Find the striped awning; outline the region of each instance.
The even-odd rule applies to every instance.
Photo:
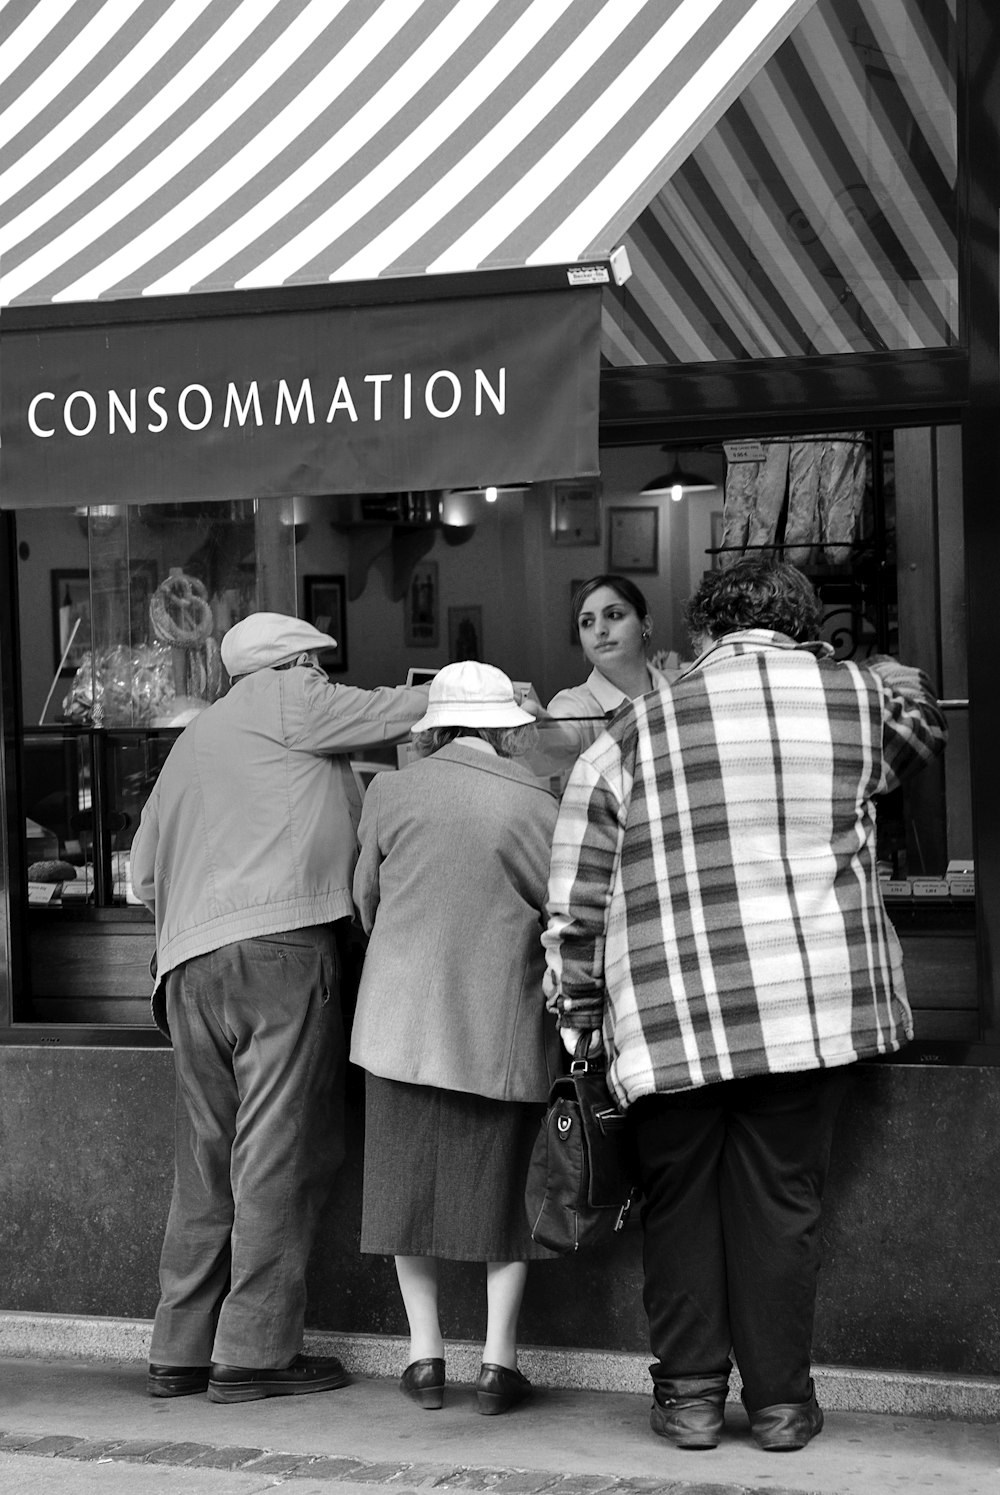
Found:
[[[4,305],[38,305],[543,265],[574,265],[606,259],[636,218],[812,6],[815,0],[105,0],[6,0],[0,49],[0,248]]]
[[[909,0],[820,0],[650,202],[624,237],[633,277],[603,298],[603,349],[608,362],[621,366],[947,347],[959,341],[957,61],[960,35],[956,0],[937,0],[932,7]]]

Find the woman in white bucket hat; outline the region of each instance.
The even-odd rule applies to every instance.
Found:
[[[528,1158],[557,1062],[557,1050],[544,1020],[540,937],[556,802],[546,786],[514,759],[534,742],[533,718],[517,704],[509,677],[487,664],[464,662],[444,667],[431,682],[427,713],[411,728],[423,757],[401,772],[376,775],[367,791],[359,832],[361,851],[353,891],[369,942],[354,1024],[351,1059],[367,1071],[365,1173],[361,1250],[394,1256],[410,1333],[410,1358],[400,1388],[427,1408],[441,1407],[445,1380],[444,1348],[438,1313],[438,1259],[481,1261],[486,1264],[487,1331],[476,1395],[481,1413],[502,1413],[530,1395],[530,1384],[517,1368],[516,1329],[529,1259],[550,1255],[531,1241],[523,1201]]]

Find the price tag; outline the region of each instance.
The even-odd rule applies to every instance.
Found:
[[[54,883],[42,883],[31,881],[28,884],[28,892],[29,904],[46,904],[52,901],[60,888],[60,884]]]
[[[728,462],[735,463],[761,462],[766,459],[766,448],[764,443],[760,441],[747,440],[724,443],[724,452]]]

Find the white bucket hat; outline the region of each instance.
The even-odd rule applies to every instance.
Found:
[[[423,718],[411,726],[411,732],[420,732],[439,727],[502,728],[520,726],[531,722],[535,719],[516,704],[511,680],[498,668],[472,661],[464,661],[443,667],[430,683],[427,710]]]
[[[259,612],[250,615],[230,628],[222,639],[220,650],[223,664],[231,678],[291,661],[301,653],[336,648],[336,641],[307,622],[285,615],[269,612]]]

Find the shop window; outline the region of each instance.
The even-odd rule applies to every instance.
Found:
[[[20,635],[23,732],[20,747],[27,892],[25,977],[13,994],[14,1022],[148,1027],[153,921],[131,890],[130,847],[146,800],[172,744],[185,724],[229,688],[218,649],[230,624],[258,608],[295,612],[294,508],[291,501],[106,507],[18,514]]]
[[[711,565],[724,565],[745,554],[773,554],[794,562],[811,578],[824,604],[824,635],[839,658],[859,660],[885,652],[926,670],[940,697],[949,723],[949,745],[944,757],[878,806],[878,854],[884,901],[902,942],[917,1037],[929,1056],[938,1044],[973,1043],[981,1036],[975,938],[975,878],[969,754],[960,432],[957,426],[879,431],[854,431],[724,443],[725,475],[714,526]]]
[[[26,979],[14,990],[14,1024],[94,1025],[147,1034],[152,921],[130,892],[129,849],[145,799],[186,716],[227,687],[210,657],[229,622],[258,607],[296,613],[331,625],[339,643],[330,678],[366,688],[426,678],[449,660],[479,656],[533,689],[542,703],[590,674],[569,610],[578,582],[611,569],[624,569],[645,593],[653,620],[652,660],[669,669],[691,658],[682,607],[704,572],[752,548],[795,560],[811,576],[826,606],[825,633],[840,658],[887,652],[924,667],[946,702],[951,738],[944,760],[880,806],[879,855],[886,901],[904,945],[920,1055],[949,1061],[979,1039],[966,664],[961,462],[958,427],[806,433],[741,441],[698,439],[692,446],[604,448],[600,482],[438,495],[311,497],[293,515],[291,502],[133,509],[79,519],[70,511],[18,515],[25,867],[63,862],[73,873],[33,876],[26,923]],[[203,605],[183,615],[184,637],[156,635],[157,591],[177,571],[204,584]],[[390,771],[407,757],[404,749],[367,753],[357,766],[359,793],[375,771]],[[558,784],[569,770],[544,730],[532,766]],[[677,503],[654,478],[681,468],[697,479]]]

